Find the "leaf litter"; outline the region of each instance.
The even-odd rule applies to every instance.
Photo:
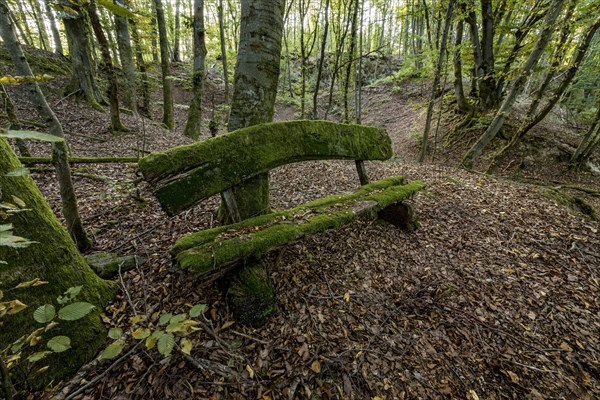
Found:
[[[165,359],[141,346],[76,399],[182,398],[237,399],[406,399],[429,398],[510,399],[600,398],[600,237],[598,224],[544,197],[537,187],[443,166],[414,164],[415,152],[395,119],[386,122],[401,160],[366,164],[372,180],[394,175],[426,181],[427,188],[410,201],[417,213],[421,228],[407,234],[384,222],[359,222],[302,240],[268,254],[265,258],[277,295],[278,312],[264,327],[253,329],[232,323],[232,317],[215,285],[200,285],[182,276],[172,265],[168,250],[181,235],[216,225],[217,196],[171,219],[161,211],[134,165],[86,165],[73,171],[81,213],[96,242],[95,250],[141,255],[148,261],[119,278],[124,289],[102,316],[108,328],[130,329],[129,317],[154,312],[184,313],[191,305],[206,304],[201,330],[187,337],[192,342],[191,357],[179,352]],[[60,102],[54,106],[68,132],[85,132],[87,137],[67,136],[72,150],[78,156],[136,155],[142,146],[151,152],[190,141],[181,135],[182,125],[173,135],[137,117],[122,116],[133,132],[114,138],[106,129],[108,117],[81,105]],[[272,206],[279,210],[327,195],[355,190],[359,184],[352,162],[314,161],[280,167],[271,173]],[[59,216],[58,188],[52,170],[41,168],[32,175]],[[91,381],[111,365],[95,361],[82,369],[75,379]],[[404,105],[399,119],[410,126],[418,123],[418,111]],[[32,145],[35,154],[48,155],[47,145],[36,143]],[[373,106],[372,121],[379,119]],[[389,96],[375,90],[374,96]]]

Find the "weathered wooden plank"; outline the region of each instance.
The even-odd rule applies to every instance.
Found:
[[[160,153],[154,153],[140,160],[139,167],[146,180],[157,185],[156,196],[163,208],[171,216],[190,207],[198,202],[259,174],[285,164],[306,160],[329,159],[372,160],[386,160],[392,156],[391,140],[383,129],[354,125],[340,124],[324,121],[291,121],[258,125],[242,129],[191,145],[176,147]]]
[[[356,193],[345,195],[334,195],[308,203],[292,209],[255,217],[238,223],[193,233],[178,240],[171,251],[175,257],[180,268],[198,275],[208,274],[241,261],[257,257],[284,244],[295,241],[306,235],[320,232],[347,224],[359,217],[376,218],[378,212],[388,206],[411,196],[426,185],[420,181],[415,181],[402,185],[403,177],[389,177],[361,187]]]

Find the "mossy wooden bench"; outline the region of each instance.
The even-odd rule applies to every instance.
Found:
[[[328,159],[344,159],[355,160],[360,181],[362,185],[355,193],[325,197],[287,210],[267,213],[226,225],[189,234],[176,242],[170,252],[181,269],[197,277],[208,279],[221,276],[233,266],[244,265],[228,289],[228,300],[233,303],[235,316],[242,322],[256,325],[262,323],[275,307],[274,296],[263,267],[257,260],[267,252],[308,235],[339,227],[361,217],[373,219],[380,217],[408,230],[414,229],[412,213],[402,202],[424,187],[424,182],[416,181],[405,184],[402,177],[390,177],[369,184],[363,160],[386,160],[392,156],[391,142],[385,130],[365,126],[340,124],[323,121],[292,121],[259,125],[246,128],[190,145],[177,147],[158,153],[154,153],[140,160],[139,167],[146,180],[155,185],[154,193],[168,215],[174,215],[217,193],[227,193],[228,189],[279,166],[297,161]],[[236,207],[227,203],[228,208]]]

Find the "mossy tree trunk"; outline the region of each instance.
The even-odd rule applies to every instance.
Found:
[[[54,50],[56,54],[63,55],[63,49],[59,31],[56,24],[56,20],[51,6],[50,5],[50,0],[44,0],[45,5],[46,17],[49,21],[54,43]]]
[[[204,0],[194,0],[193,40],[194,51],[193,68],[193,76],[192,80],[193,86],[193,98],[190,105],[187,120],[184,131],[184,135],[196,140],[199,138],[201,132],[202,110],[202,99],[205,76],[205,60],[207,52],[205,44],[204,11]]]
[[[45,340],[55,335],[64,334],[71,339],[73,349],[51,356],[48,360],[51,369],[41,379],[60,381],[65,375],[76,370],[84,363],[92,358],[105,339],[105,329],[99,317],[101,310],[112,298],[115,288],[113,284],[98,278],[86,264],[66,231],[57,219],[30,176],[6,177],[6,173],[14,170],[21,166],[6,140],[0,138],[0,190],[3,200],[11,200],[13,195],[21,199],[29,210],[12,216],[9,221],[14,227],[15,235],[37,242],[25,248],[17,249],[1,246],[0,251],[0,259],[9,263],[0,267],[0,288],[8,299],[17,298],[28,305],[28,310],[9,317],[0,331],[0,342],[4,346],[40,327],[32,318],[32,313],[38,306],[49,303],[56,304],[56,298],[71,287],[82,285],[83,289],[79,299],[90,302],[98,307],[94,311],[82,320],[72,322],[61,322],[59,326],[44,336]],[[18,283],[31,280],[37,278],[50,282],[46,285],[32,288],[12,290]],[[45,341],[33,348],[33,351],[43,351],[45,346]]]
[[[232,131],[249,126],[272,121],[279,76],[283,22],[284,1],[246,0],[241,3],[240,39],[238,57],[234,77],[233,96],[228,130]],[[236,186],[230,190],[231,198],[235,203],[241,219],[269,212],[268,173],[256,177],[243,184]],[[230,210],[235,205],[225,201],[225,210]],[[225,212],[224,219],[229,222],[229,212]]]
[[[91,46],[88,33],[86,14],[83,8],[74,6],[69,0],[61,0],[61,3],[74,12],[63,12],[62,17],[67,37],[72,68],[73,76],[78,88],[83,94],[87,101],[96,109],[103,110],[101,105],[106,103],[97,85],[95,78],[95,70],[91,56]]]
[[[159,33],[161,60],[162,81],[163,89],[163,117],[162,122],[170,131],[174,126],[172,83],[169,74],[170,64],[169,48],[166,25],[162,0],[154,0],[156,12],[156,17]]]
[[[85,231],[78,211],[77,200],[73,186],[70,169],[67,158],[67,147],[64,141],[52,143],[52,154],[59,184],[62,203],[62,211],[69,231],[81,252],[91,248],[91,242]],[[24,55],[16,36],[10,20],[10,11],[5,0],[0,0],[0,34],[18,74],[24,76],[34,76]],[[64,138],[64,133],[60,123],[48,104],[41,90],[36,82],[31,82],[23,84],[30,101],[35,107],[47,124],[50,134]]]

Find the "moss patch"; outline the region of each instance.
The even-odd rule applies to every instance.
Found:
[[[298,161],[324,159],[385,160],[392,156],[391,140],[383,129],[354,125],[340,124],[324,121],[291,121],[257,125],[242,129],[194,144],[177,147],[161,153],[154,153],[140,160],[139,166],[146,180],[157,184],[158,189],[154,192],[163,208],[169,215],[173,215],[208,197],[221,192],[250,178],[282,165]]]
[[[276,301],[273,287],[269,283],[265,267],[260,262],[252,265],[242,267],[235,275],[231,281],[226,293],[226,299],[233,311],[234,317],[239,323],[256,327],[264,324],[270,315],[276,311]]]

